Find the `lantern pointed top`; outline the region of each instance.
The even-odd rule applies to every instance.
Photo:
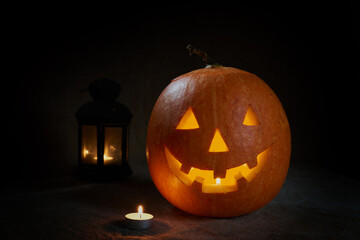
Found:
[[[120,84],[119,84],[113,80],[106,78],[100,78],[90,83],[89,88],[90,93],[93,98],[97,101],[104,101],[111,100],[111,101],[115,100],[118,96],[121,90],[121,88]]]
[[[75,114],[79,121],[84,122],[103,122],[120,123],[126,125],[128,125],[133,115],[128,108],[124,105],[115,101],[120,92],[122,86],[113,80],[105,78],[100,78],[90,83],[88,89],[91,95],[95,101],[90,101],[82,105]]]

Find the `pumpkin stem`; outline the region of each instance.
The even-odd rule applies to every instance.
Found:
[[[189,54],[190,56],[194,54],[198,55],[202,58],[205,63],[207,68],[210,67],[212,67],[221,66],[221,65],[215,62],[209,57],[207,53],[199,49],[194,47],[192,44],[188,44],[187,47],[186,47],[189,52]]]

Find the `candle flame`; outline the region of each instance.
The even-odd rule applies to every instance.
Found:
[[[143,207],[140,205],[138,208],[138,212],[140,219],[142,217],[143,211]]]
[[[85,149],[84,148],[83,153],[84,158],[87,158],[85,157],[89,154],[89,150]]]
[[[113,157],[109,156],[105,154],[104,153],[103,159],[104,157],[104,161],[114,160],[113,159]]]
[[[220,178],[216,178],[216,185],[220,185],[220,180],[221,182]]]
[[[114,158],[105,154],[103,156],[104,161],[109,161],[114,159]],[[97,160],[99,158],[95,157],[94,156],[94,160]]]

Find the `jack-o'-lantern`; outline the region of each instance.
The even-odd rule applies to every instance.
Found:
[[[275,94],[265,82],[255,75],[239,69],[212,64],[203,69],[196,70],[177,77],[164,89],[155,104],[149,122],[147,137],[147,155],[149,170],[153,181],[160,193],[173,205],[189,213],[202,216],[217,217],[232,217],[248,213],[262,207],[272,200],[280,190],[286,177],[289,165],[291,146],[290,128],[283,107]]]

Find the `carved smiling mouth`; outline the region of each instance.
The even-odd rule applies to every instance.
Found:
[[[171,170],[182,182],[188,186],[192,185],[194,181],[196,181],[202,184],[202,193],[226,193],[233,192],[238,190],[238,186],[237,181],[242,178],[245,178],[247,182],[251,182],[254,178],[262,169],[265,163],[271,146],[267,148],[261,152],[257,155],[257,165],[250,169],[247,163],[241,165],[233,168],[227,169],[226,172],[225,178],[214,178],[214,170],[204,170],[197,168],[191,167],[190,171],[187,174],[182,171],[181,170],[182,163],[176,159],[166,146],[164,144],[165,153],[168,164]]]

